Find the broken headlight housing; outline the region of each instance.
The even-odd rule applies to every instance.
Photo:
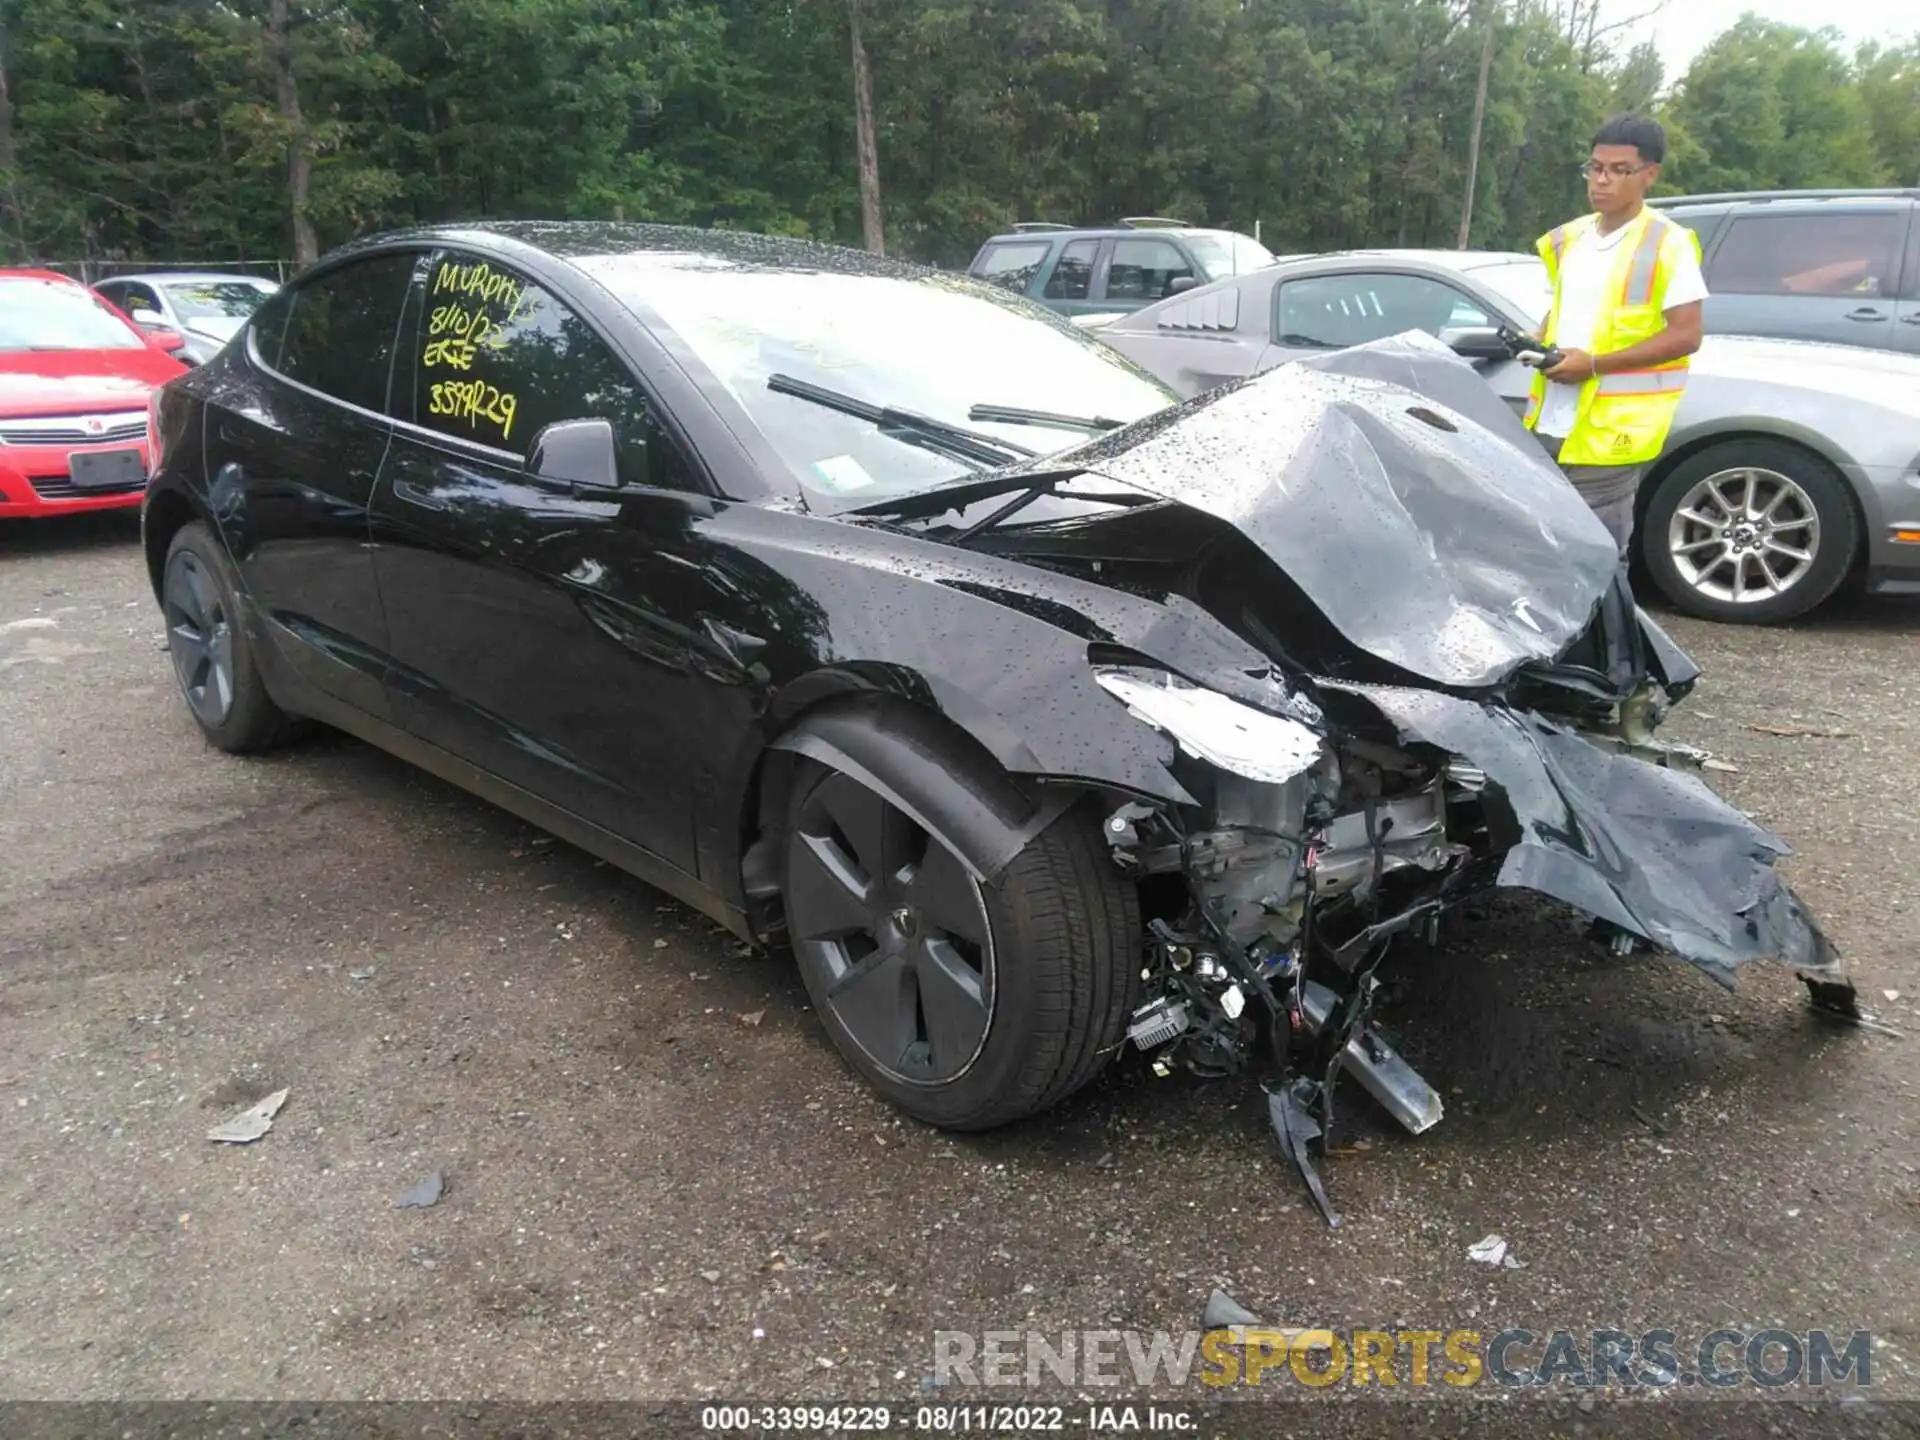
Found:
[[[1136,717],[1173,737],[1187,753],[1241,778],[1278,785],[1308,770],[1323,753],[1323,738],[1302,719],[1271,714],[1165,672],[1136,667],[1096,666],[1093,673],[1101,687],[1122,701]],[[1305,713],[1310,707],[1288,695],[1282,702]]]

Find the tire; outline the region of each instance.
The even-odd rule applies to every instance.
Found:
[[[296,725],[272,700],[256,665],[240,607],[232,567],[223,547],[202,521],[185,524],[171,539],[162,573],[162,605],[177,683],[191,715],[210,744],[230,753],[257,752],[290,738]]]
[[[974,880],[949,845],[851,777],[809,760],[797,776],[788,810],[782,879],[791,944],[816,1012],[842,1057],[892,1103],[916,1118],[941,1128],[974,1132],[1007,1124],[1053,1106],[1094,1079],[1117,1048],[1136,1002],[1142,931],[1137,893],[1115,869],[1095,820],[1081,807],[1070,809],[1033,840],[987,885]]]
[[[1732,623],[1773,624],[1805,614],[1824,602],[1845,580],[1859,547],[1859,522],[1844,480],[1821,459],[1796,445],[1771,440],[1742,440],[1712,446],[1673,468],[1652,494],[1640,527],[1640,555],[1655,586],[1682,611],[1701,618]]]

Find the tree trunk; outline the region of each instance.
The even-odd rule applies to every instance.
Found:
[[[4,16],[0,14],[0,173],[4,174],[6,212],[11,230],[8,247],[16,261],[23,262],[29,258],[24,219],[18,193],[17,160],[13,129],[13,111],[8,80],[9,40]]]
[[[295,265],[303,268],[318,257],[317,239],[309,214],[311,156],[308,137],[301,110],[297,83],[293,70],[289,23],[289,0],[270,0],[268,42],[277,95],[278,110],[288,132],[288,206]]]
[[[861,211],[866,248],[872,253],[884,255],[884,237],[869,63],[860,28],[859,0],[849,0],[848,8],[854,88],[855,116]]]
[[[1485,33],[1480,63],[1470,142],[1464,195],[1456,248],[1463,251],[1468,249],[1472,216],[1477,184],[1477,173],[1481,144],[1485,108],[1494,40],[1494,22],[1491,12],[1482,16]]]

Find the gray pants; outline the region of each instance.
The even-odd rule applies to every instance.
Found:
[[[1635,501],[1643,466],[1610,467],[1562,465],[1562,470],[1581,496],[1614,537],[1623,560],[1628,554],[1635,520]],[[1549,455],[1556,462],[1565,437],[1536,436]]]

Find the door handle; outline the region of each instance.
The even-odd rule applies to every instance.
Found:
[[[1868,322],[1884,321],[1887,317],[1883,311],[1869,307],[1862,307],[1851,312],[1845,317],[1850,320]]]
[[[404,479],[398,479],[393,482],[392,489],[395,498],[423,508],[443,511],[449,508],[446,502],[433,492]]]

